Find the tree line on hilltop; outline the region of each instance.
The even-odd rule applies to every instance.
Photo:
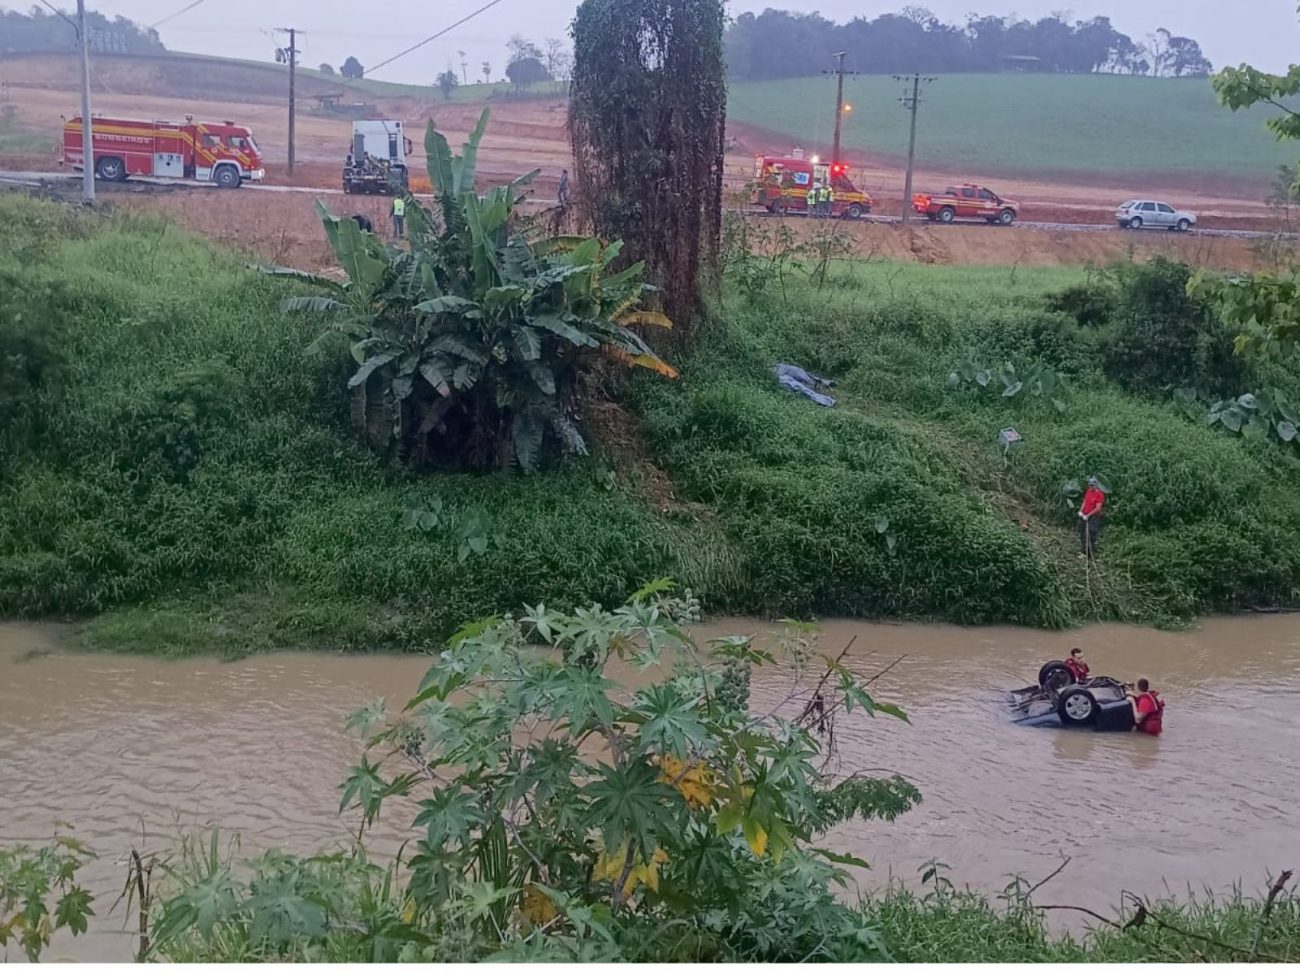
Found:
[[[29,13],[0,10],[0,56],[23,52],[65,52],[77,49],[77,37],[72,25],[59,14],[34,6]],[[143,27],[124,17],[109,18],[100,13],[87,11],[88,38],[91,50],[103,53],[136,54],[162,53],[166,50],[156,30]]]
[[[964,26],[943,22],[924,6],[906,6],[902,11],[838,24],[816,13],[805,14],[775,9],[738,15],[727,30],[726,45],[729,73],[735,80],[762,80],[816,75],[829,67],[836,52],[847,51],[846,68],[864,73],[943,72],[991,72],[1005,70],[1033,70],[1055,73],[1111,73],[1165,77],[1207,76],[1213,68],[1196,41],[1161,28],[1139,42],[1116,29],[1107,16],[1071,23],[1059,13],[1033,21],[971,13]]]

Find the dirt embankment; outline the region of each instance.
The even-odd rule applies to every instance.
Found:
[[[980,226],[909,227],[887,224],[838,222],[834,227],[848,239],[850,254],[861,259],[917,262],[944,265],[1064,266],[1147,258],[1159,254],[1201,266],[1226,270],[1273,269],[1296,257],[1294,247],[1281,254],[1273,243],[1240,239],[1157,233],[1073,232]],[[206,190],[153,194],[122,194],[111,197],[112,205],[128,210],[163,213],[209,237],[245,251],[258,260],[319,271],[335,263],[322,234],[312,194]],[[321,198],[336,214],[366,214],[383,236],[390,232],[389,201],[379,197],[346,197],[335,195]],[[817,228],[804,219],[788,221],[797,238],[804,239]],[[754,218],[757,227],[773,228],[775,222],[770,218]]]

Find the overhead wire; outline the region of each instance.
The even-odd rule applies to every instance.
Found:
[[[498,4],[503,0],[488,0],[490,1],[445,28],[376,65],[373,65],[367,69],[367,74],[372,74],[376,71],[415,51],[441,37]],[[344,87],[354,81],[359,79],[348,79],[343,83]]]
[[[148,29],[156,29],[160,26],[186,13],[202,4],[206,0],[193,0],[193,2],[156,22],[150,25]]]

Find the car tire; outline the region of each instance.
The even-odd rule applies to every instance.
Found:
[[[219,188],[224,189],[236,189],[241,185],[242,179],[237,169],[230,165],[226,165],[218,168],[214,176],[214,181]]]
[[[1100,710],[1095,698],[1091,692],[1081,687],[1072,687],[1061,693],[1057,704],[1058,716],[1065,727],[1087,727],[1095,724]]]
[[[1128,227],[1133,230],[1140,230],[1143,225],[1143,221],[1141,217],[1134,217],[1129,220]]]
[[[98,178],[107,182],[123,182],[127,177],[126,167],[122,159],[110,156],[100,158],[95,167],[95,173]]]
[[[954,220],[956,215],[955,210],[951,207],[943,207],[938,213],[937,218],[940,223],[951,224]]]
[[[1063,661],[1049,661],[1041,667],[1038,676],[1038,683],[1041,688],[1046,689],[1064,687],[1073,682],[1074,678],[1071,672]]]
[[[1178,220],[1176,228],[1179,232],[1186,233],[1190,231],[1191,227],[1190,221],[1185,218]]]
[[[1013,210],[1008,209],[1004,209],[998,214],[997,221],[1001,226],[1010,226],[1014,223],[1016,216]]]
[[[844,215],[848,218],[854,220],[861,219],[864,213],[862,206],[860,204],[854,203],[847,208]]]

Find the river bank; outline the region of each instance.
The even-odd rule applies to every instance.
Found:
[[[1130,265],[1110,276],[1083,269],[945,268],[833,261],[824,280],[808,272],[807,252],[781,252],[778,241],[729,241],[729,283],[679,381],[643,380],[583,407],[594,452],[533,477],[405,472],[388,468],[347,434],[346,359],[307,351],[325,323],[279,310],[287,286],[248,271],[245,256],[215,247],[164,220],[135,214],[98,215],[9,195],[0,204],[10,234],[0,244],[0,334],[34,364],[0,402],[0,617],[88,620],[83,645],[98,649],[236,656],[276,648],[365,651],[435,649],[460,622],[526,602],[616,605],[648,579],[667,576],[693,591],[707,612],[1066,626],[1096,619],[1179,625],[1198,614],[1295,603],[1300,580],[1300,466],[1294,446],[1234,437],[1188,416],[1161,391],[1149,363],[1179,362],[1210,383],[1300,389],[1292,363],[1234,363],[1229,333],[1202,317],[1185,337],[1186,306],[1159,311],[1185,291],[1185,268]],[[1100,560],[1081,563],[1069,485],[1097,472],[1111,488]],[[773,362],[795,362],[838,380],[829,411],[779,388],[770,373]],[[1071,288],[1107,320],[1084,327],[1058,297]],[[1013,426],[1023,438],[1012,453],[998,446],[998,432]],[[437,509],[446,515],[429,531],[409,516]],[[1132,306],[1128,294],[1154,294],[1152,306]],[[1158,350],[1196,348],[1188,360]]]
[[[873,869],[855,872],[858,893],[875,898],[894,880],[923,893],[919,868],[937,858],[951,882],[993,897],[1017,874],[1036,883],[1069,857],[1071,863],[1041,889],[1039,902],[1075,905],[1111,916],[1124,889],[1155,898],[1208,889],[1218,894],[1263,889],[1267,877],[1297,863],[1289,785],[1300,772],[1300,618],[1284,616],[1202,620],[1187,632],[1169,633],[1106,624],[1069,632],[827,621],[820,646],[834,653],[856,636],[849,662],[870,671],[903,657],[877,684],[879,697],[903,705],[911,724],[854,716],[838,728],[837,774],[884,769],[903,773],[921,789],[923,802],[893,823],[859,823],[832,831],[825,845],[868,860]],[[60,949],[81,958],[126,961],[132,948],[123,915],[106,911],[120,889],[128,850],[174,851],[183,837],[218,827],[224,836],[240,835],[245,855],[275,847],[299,853],[347,847],[356,813],[338,814],[339,784],[361,755],[361,742],[344,728],[344,715],[379,697],[401,702],[414,691],[429,661],[418,657],[282,653],[229,662],[77,653],[67,650],[69,630],[3,623],[0,627],[0,741],[8,787],[0,798],[1,843],[48,841],[59,821],[101,855],[83,875],[105,909],[88,937]],[[1162,738],[1022,729],[1008,723],[1001,692],[1031,679],[1039,664],[1076,644],[1086,647],[1095,672],[1151,677],[1170,703]],[[406,837],[414,809],[389,809],[366,843],[374,856],[391,856]],[[773,625],[752,619],[720,619],[698,627],[698,637],[771,632]],[[785,678],[779,669],[754,678],[752,706],[759,710],[780,700]],[[1079,932],[1077,921],[1053,916],[1053,924]]]

